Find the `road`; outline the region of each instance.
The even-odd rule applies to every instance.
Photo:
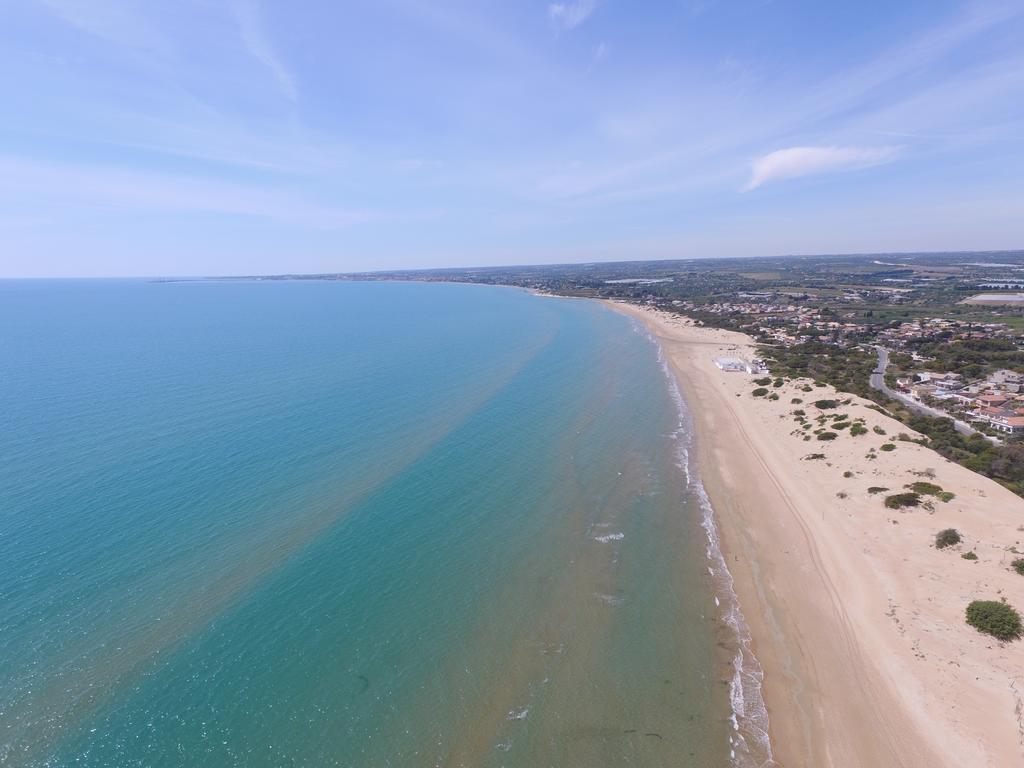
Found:
[[[881,346],[874,346],[878,356],[878,364],[876,370],[871,374],[869,383],[871,387],[900,402],[913,411],[925,416],[952,419],[956,431],[966,436],[981,434],[995,443],[999,440],[979,432],[963,421],[953,418],[947,413],[923,404],[888,387],[885,382],[884,375],[889,363],[889,351]]]

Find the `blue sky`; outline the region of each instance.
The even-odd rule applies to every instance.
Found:
[[[0,78],[4,107],[0,130],[0,276],[252,274],[575,261],[843,252],[1024,248],[1024,2],[941,0],[886,2],[699,0],[628,2],[624,0],[377,0],[367,4],[337,0],[12,0],[0,30]]]

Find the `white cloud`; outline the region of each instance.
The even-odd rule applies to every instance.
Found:
[[[582,24],[593,12],[597,6],[597,0],[575,0],[575,2],[565,2],[553,3],[548,6],[548,15],[552,22],[564,29],[573,29]]]
[[[297,88],[291,75],[277,55],[265,32],[260,10],[253,0],[236,0],[232,6],[239,28],[243,43],[251,56],[265,66],[275,78],[283,94],[293,102],[297,99]]]
[[[901,150],[897,145],[876,147],[793,147],[774,151],[757,159],[752,163],[751,177],[742,191],[750,191],[768,182],[830,172],[856,170],[891,162]]]

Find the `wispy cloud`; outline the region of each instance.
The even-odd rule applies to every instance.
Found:
[[[597,7],[597,0],[576,0],[572,2],[565,2],[553,3],[548,6],[548,13],[550,20],[562,29],[574,29],[586,21]]]
[[[891,162],[901,150],[899,146],[865,147],[833,147],[793,147],[774,151],[755,160],[751,168],[751,177],[742,191],[751,191],[768,182],[832,172],[856,170]]]
[[[298,91],[292,75],[279,58],[266,33],[261,11],[254,0],[235,0],[232,6],[239,28],[243,44],[250,55],[268,69],[276,81],[282,93],[291,101],[297,101]]]
[[[85,209],[170,215],[194,213],[242,216],[323,230],[341,229],[362,221],[376,218],[381,214],[363,209],[350,209],[311,199],[294,188],[281,185],[247,184],[200,176],[94,165],[57,163],[10,155],[0,155],[0,200],[34,200],[49,206],[75,205]]]

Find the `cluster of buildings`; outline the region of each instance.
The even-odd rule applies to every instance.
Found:
[[[997,371],[981,381],[970,383],[965,382],[960,374],[926,372],[914,375],[914,379],[897,379],[897,387],[904,393],[919,401],[929,400],[942,405],[948,410],[959,410],[970,420],[988,426],[997,431],[1009,434],[1024,433],[1024,375],[1006,369]]]
[[[741,316],[750,319],[737,325],[740,329],[766,342],[790,346],[802,343],[813,337],[843,343],[850,335],[867,333],[868,325],[837,320],[834,313],[822,314],[820,308],[790,304],[764,303],[754,300],[711,303],[699,303],[678,300],[672,302],[673,306],[684,312],[699,312],[717,315]],[[753,294],[739,294],[740,297],[758,298]]]
[[[877,342],[891,348],[899,349],[912,340],[929,339],[979,339],[1008,337],[1012,335],[1011,330],[1005,323],[962,323],[958,321],[941,318],[931,318],[902,323],[897,327],[881,330],[876,335]]]

